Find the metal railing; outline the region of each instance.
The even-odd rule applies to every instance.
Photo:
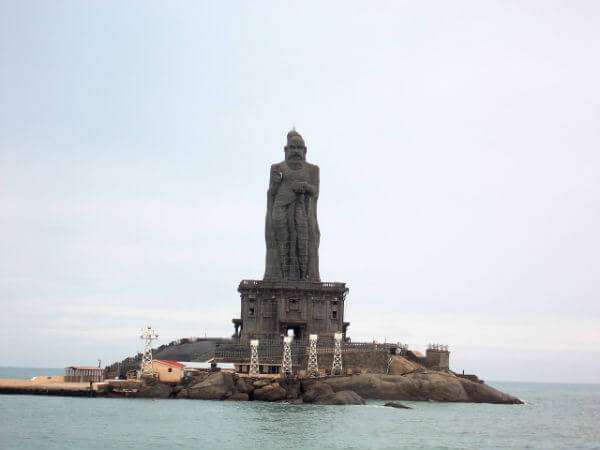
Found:
[[[214,351],[214,359],[221,360],[250,361],[251,351],[249,346],[238,344],[217,346]],[[367,353],[380,352],[391,353],[389,349],[398,348],[397,344],[385,343],[381,344],[372,342],[368,343],[342,343],[341,349],[342,353],[349,353],[362,352]],[[283,343],[279,340],[274,340],[261,340],[258,349],[258,357],[260,361],[269,360],[281,360],[283,353]],[[310,344],[308,339],[301,339],[293,341],[291,348],[292,359],[296,362],[309,353]],[[318,354],[328,354],[334,352],[334,339],[324,339],[323,341],[319,340],[319,344],[317,350]]]
[[[347,289],[345,283],[339,282],[300,281],[298,280],[242,280],[239,285],[240,288],[264,287],[270,289],[300,289],[304,290],[321,289],[346,291]]]

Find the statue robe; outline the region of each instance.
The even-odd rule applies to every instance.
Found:
[[[320,281],[318,251],[320,236],[317,218],[317,203],[319,191],[319,167],[302,161],[302,168],[293,171],[284,161],[272,165],[268,195],[265,234],[267,250],[264,280],[299,280]],[[293,191],[294,183],[306,182],[309,186],[305,193],[299,194]]]

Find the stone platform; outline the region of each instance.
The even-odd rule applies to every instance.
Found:
[[[320,338],[332,337],[336,333],[346,334],[349,323],[344,321],[344,306],[348,289],[345,283],[337,282],[326,282],[279,280],[242,280],[237,288],[241,298],[241,312],[240,319],[233,319],[235,330],[234,338],[242,345],[247,345],[251,339],[268,340],[279,340],[291,330],[296,340],[308,339],[309,334],[318,334]]]

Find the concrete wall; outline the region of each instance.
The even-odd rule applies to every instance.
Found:
[[[360,371],[363,373],[385,373],[390,354],[387,350],[368,351],[352,350],[342,352],[342,360],[343,370],[351,369],[353,372]],[[333,361],[333,349],[319,349],[317,355],[317,359],[319,370],[331,370]],[[300,366],[297,368],[302,370],[306,369],[308,361],[308,355],[302,357]]]
[[[444,351],[428,349],[426,352],[426,356],[424,362],[423,362],[426,367],[439,370],[449,370],[449,351]]]

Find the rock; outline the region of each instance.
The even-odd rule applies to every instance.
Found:
[[[475,382],[462,378],[458,378],[469,397],[469,401],[473,402],[482,403],[516,404],[524,404],[521,400],[515,397],[495,389],[490,386],[480,383]]]
[[[201,372],[203,373],[196,374],[193,376],[185,379],[184,384],[187,386],[191,386],[199,383],[207,379],[210,375],[210,373],[206,372]]]
[[[226,399],[226,401],[248,401],[249,399],[249,395],[246,393],[236,393]]]
[[[326,396],[322,396],[317,399],[316,404],[325,405],[362,405],[366,404],[363,398],[353,391],[348,390],[344,390]]]
[[[474,383],[444,372],[428,371],[398,375],[365,374],[349,377],[333,377],[323,381],[332,387],[334,391],[351,390],[366,398],[393,400],[428,401],[475,402],[500,403],[519,403],[520,400],[482,384]]]
[[[144,379],[140,385],[138,392],[131,396],[137,397],[146,398],[169,398],[172,391],[172,387],[155,379]]]
[[[271,384],[271,381],[267,379],[260,379],[258,380],[253,382],[252,384],[254,388],[258,389],[268,385]]]
[[[222,400],[232,395],[234,390],[233,377],[231,373],[219,371],[211,374],[203,381],[197,384],[191,386],[187,388],[188,398],[199,399],[209,399]]]
[[[344,390],[353,390],[365,398],[374,398],[392,400],[418,400],[455,401],[468,401],[468,396],[460,383],[456,378],[438,372],[434,373],[412,373],[404,376],[394,375],[365,374],[352,377],[338,377],[325,380],[335,391]]]
[[[317,402],[320,397],[324,397],[332,395],[334,392],[330,385],[322,382],[316,382],[305,387],[308,389],[304,394],[302,398],[304,403],[313,403]]]
[[[400,356],[392,356],[392,362],[390,366],[389,375],[402,375],[413,372],[421,370],[421,371],[425,368],[419,364]]]
[[[271,402],[278,401],[286,399],[287,391],[283,388],[277,383],[273,383],[266,386],[254,390],[254,400],[264,401]]]
[[[253,391],[254,387],[250,384],[246,383],[243,378],[239,378],[236,382],[236,387],[238,392],[243,393],[249,393]]]
[[[286,390],[286,399],[290,400],[298,398],[300,394],[300,383],[298,382],[280,381],[279,384],[282,388]]]
[[[101,383],[96,384],[96,387],[98,394],[107,394],[111,392],[111,387],[109,383],[105,382]]]
[[[403,409],[412,409],[412,408],[402,404],[394,402],[388,402],[383,405],[383,406],[388,407]]]
[[[186,388],[182,389],[176,394],[176,398],[179,399],[185,399],[189,398],[188,391]]]

